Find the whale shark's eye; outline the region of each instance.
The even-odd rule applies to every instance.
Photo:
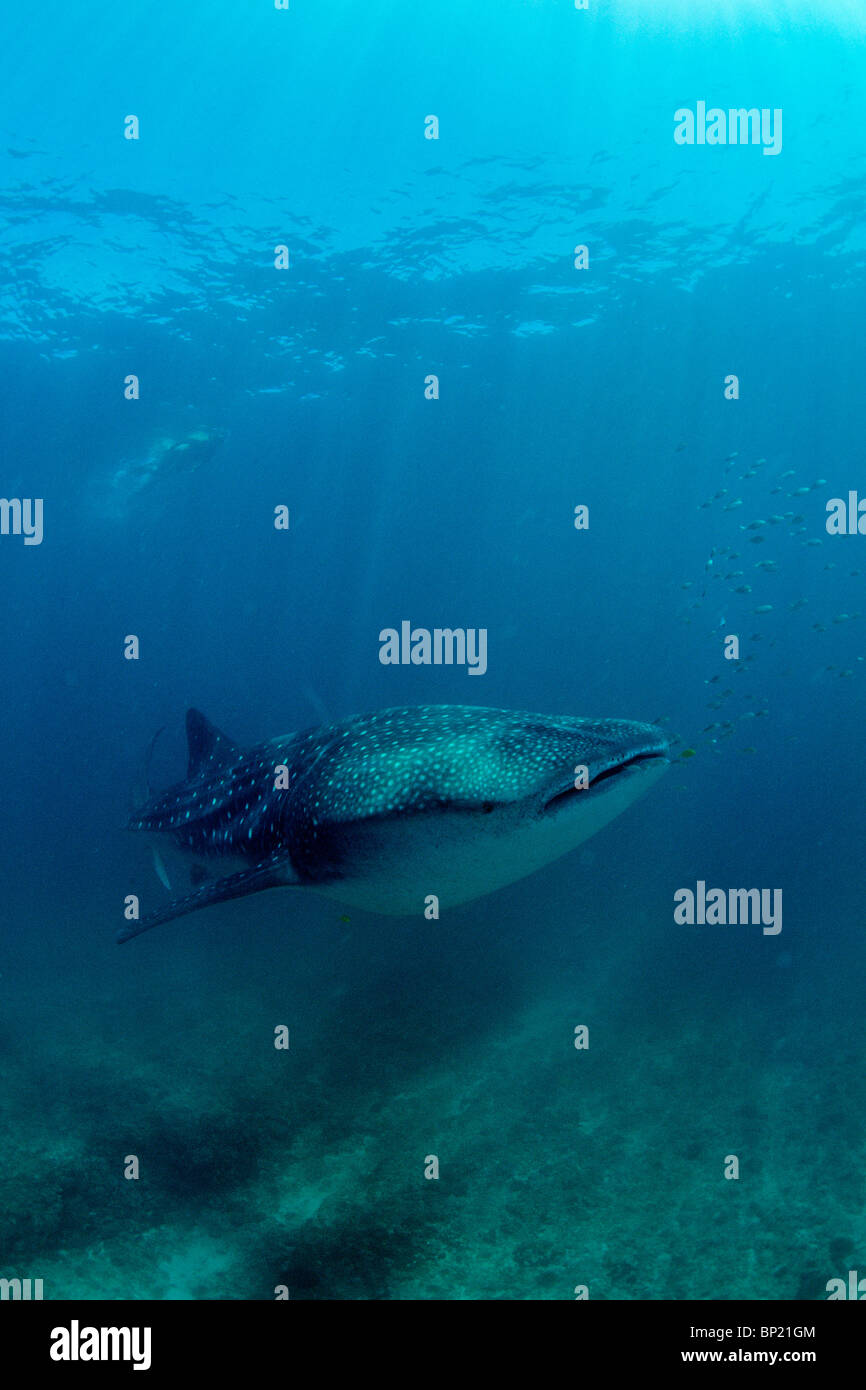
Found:
[[[495,807],[495,803],[491,801],[484,801],[481,806],[482,812],[488,814],[492,812]]]

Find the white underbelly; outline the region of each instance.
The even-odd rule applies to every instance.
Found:
[[[534,825],[506,834],[478,831],[476,816],[417,817],[405,822],[403,836],[362,830],[352,856],[353,870],[340,879],[319,886],[309,885],[315,891],[335,900],[384,915],[414,915],[423,913],[429,896],[435,894],[442,909],[469,902],[526,877],[575,847],[574,830],[557,833],[558,827]]]

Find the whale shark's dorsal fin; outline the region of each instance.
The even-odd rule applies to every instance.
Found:
[[[240,750],[234,742],[221,732],[198,709],[190,708],[186,715],[186,729],[188,744],[188,780],[196,777],[207,768],[213,769],[221,763],[232,761],[240,755]]]

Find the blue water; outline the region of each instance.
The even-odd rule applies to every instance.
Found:
[[[2,210],[0,417],[3,496],[44,499],[43,543],[0,535],[3,720],[0,1277],[43,1278],[46,1298],[319,1298],[571,1299],[580,1284],[596,1299],[826,1298],[826,1281],[866,1265],[862,888],[866,537],[827,535],[826,502],[866,486],[862,460],[866,130],[862,8],[811,4],[615,3],[578,11],[566,0],[322,3],[12,3],[0,19]],[[184,773],[183,711],[194,704],[243,745],[388,705],[449,702],[665,722],[677,760],[642,802],[551,868],[431,921],[380,917],[291,890],[218,906],[117,948],[125,895],[165,902],[147,844],[124,830],[155,730],[150,776],[161,787]],[[380,664],[379,631],[412,624],[488,629],[488,671]],[[703,102],[783,111],[783,150],[675,144],[674,111]],[[784,928],[675,924],[674,892],[697,884],[784,890]],[[723,659],[727,633],[740,636],[740,660]],[[589,530],[573,528],[576,505],[590,507]],[[572,1046],[577,1025],[590,1027],[589,1051]],[[289,531],[273,529],[277,505],[290,508]]]

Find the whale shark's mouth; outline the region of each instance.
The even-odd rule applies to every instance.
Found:
[[[577,788],[571,783],[547,800],[543,808],[544,814],[555,813],[577,798],[586,798],[609,788],[612,783],[622,781],[626,778],[642,775],[652,767],[661,768],[669,763],[668,757],[658,749],[634,754],[592,776],[588,788]]]

